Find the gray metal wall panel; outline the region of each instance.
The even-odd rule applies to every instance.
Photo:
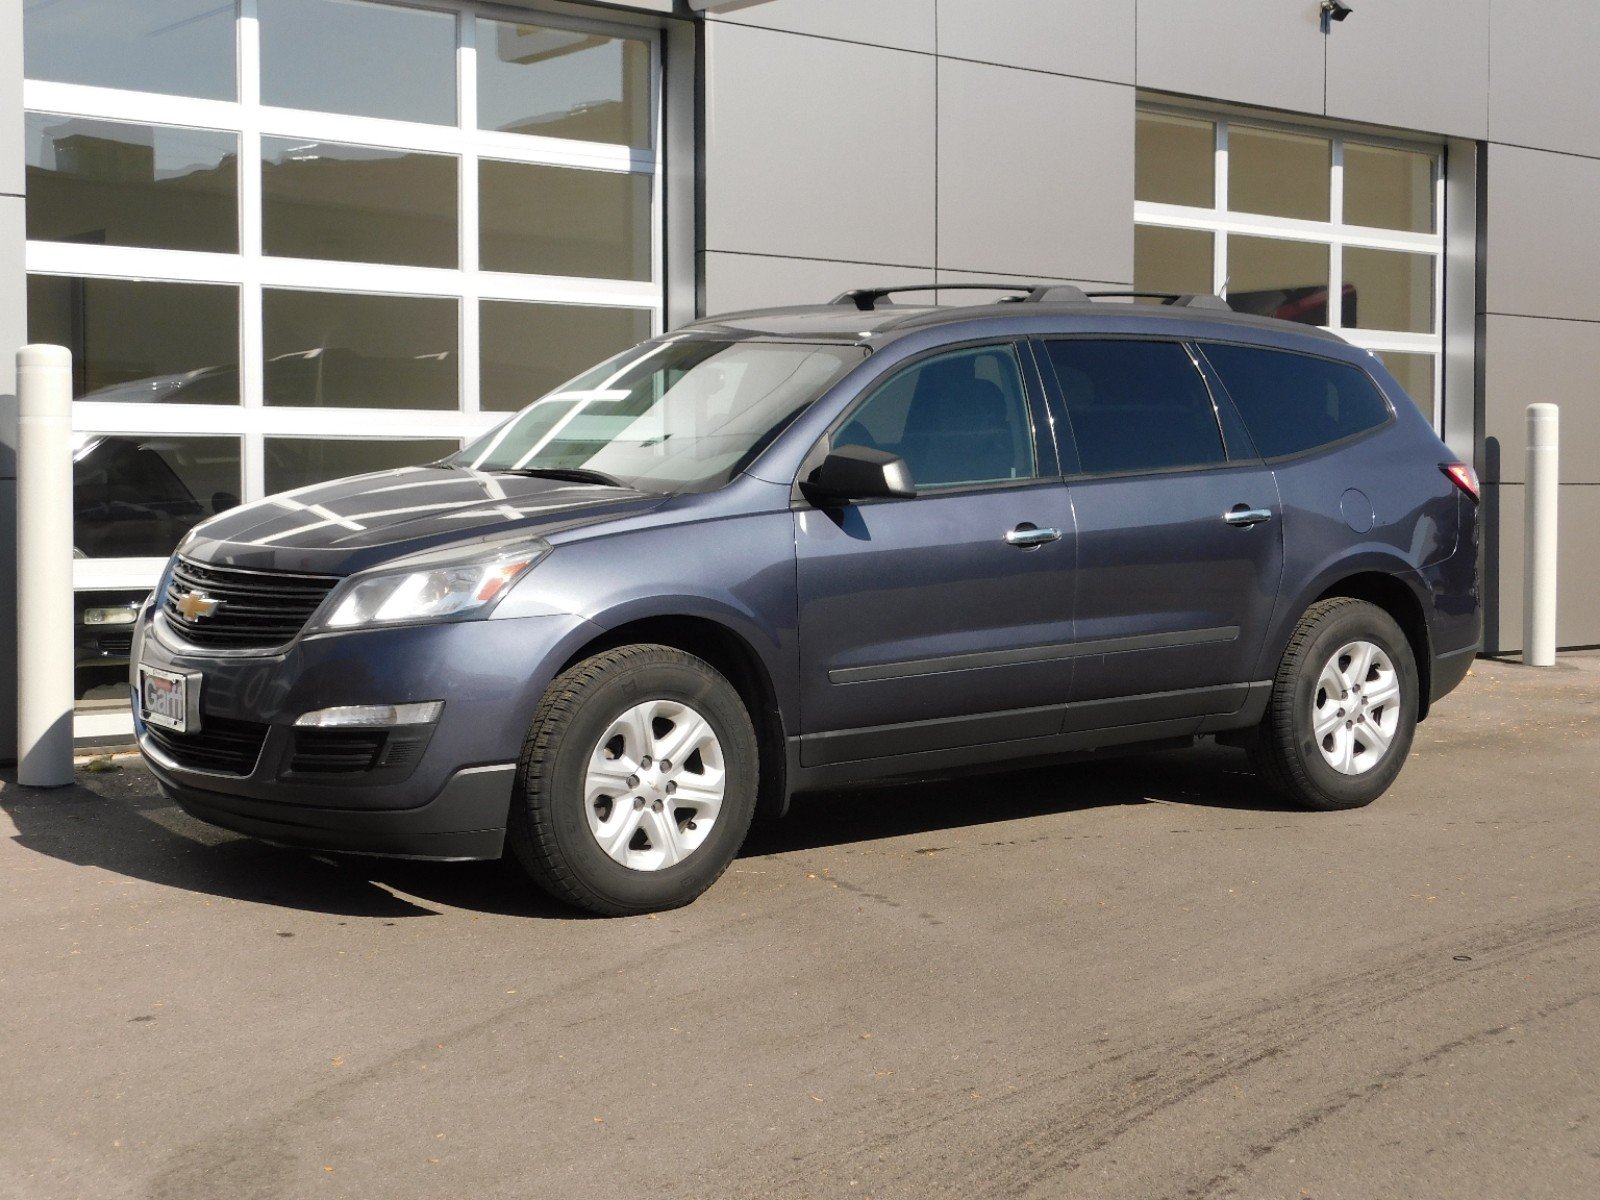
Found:
[[[1487,152],[1486,257],[1486,312],[1600,320],[1600,237],[1600,160],[1491,144]]]
[[[1559,488],[1559,538],[1557,646],[1565,647],[1600,645],[1600,607],[1593,598],[1600,593],[1600,557],[1594,553],[1595,530],[1600,528],[1600,486],[1570,485]],[[1494,530],[1486,539],[1485,649],[1493,654],[1519,652],[1522,648],[1524,521],[1525,487],[1519,484],[1489,485],[1485,490],[1485,514]]]
[[[940,0],[938,7],[938,48],[941,55],[1131,84],[1134,76],[1135,0],[1076,0],[1072,4],[1054,0]]]
[[[1489,102],[1489,136],[1492,140],[1570,152],[1600,155],[1600,90],[1595,85],[1595,60],[1600,47],[1600,8],[1590,0],[1492,0],[1490,31],[1491,76]]]
[[[931,264],[915,267],[888,267],[865,263],[710,252],[703,254],[706,314],[772,306],[823,303],[844,291],[859,287],[934,282]]]
[[[25,189],[25,177],[22,112],[22,0],[0,0],[0,194],[21,196]]]
[[[934,239],[934,61],[933,57],[715,22],[707,25],[704,249],[906,265],[932,262]]]
[[[0,66],[0,127],[15,133],[10,139],[0,138],[0,154],[6,155],[2,176],[17,183],[15,194],[0,193],[0,576],[8,581],[0,586],[0,761],[13,761],[16,756],[16,614],[14,581],[16,496],[15,479],[16,417],[15,354],[26,341],[24,250],[25,230],[21,156],[21,72],[19,52],[12,67]],[[0,0],[0,48],[8,41],[20,47],[21,0]],[[14,70],[14,78],[3,74]]]
[[[1561,407],[1562,483],[1600,485],[1600,323],[1492,316],[1486,319],[1485,352],[1485,437],[1496,439],[1485,459],[1486,477],[1503,482],[1525,482],[1526,408],[1531,403],[1555,403]]]
[[[1390,0],[1382,4],[1359,4],[1348,20],[1333,25],[1327,39],[1326,109],[1328,116],[1472,138],[1485,138],[1488,128],[1489,54],[1489,0],[1452,0],[1445,15],[1436,0]]]
[[[1302,112],[1323,112],[1324,40],[1318,26],[1318,6],[1310,0],[1292,5],[1280,0],[1140,0],[1137,10],[1137,79],[1138,86]]]
[[[1131,280],[1095,280],[1038,275],[1014,276],[998,272],[971,272],[941,269],[935,274],[941,284],[959,284],[975,282],[1028,283],[1057,283],[1072,284],[1087,290],[1106,290],[1127,289],[1132,287]],[[1000,293],[959,290],[941,291],[938,297],[939,303],[952,305],[992,303]]]
[[[946,59],[939,66],[938,266],[960,270],[1115,279],[1132,276],[1132,238],[1134,93],[1132,87]]]
[[[707,13],[708,22],[716,24],[732,23],[931,53],[935,48],[935,0],[772,0],[720,14]],[[825,87],[829,81],[826,76],[812,82]]]

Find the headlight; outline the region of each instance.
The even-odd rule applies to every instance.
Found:
[[[417,556],[409,569],[389,569],[349,580],[340,591],[328,615],[320,621],[321,628],[345,629],[371,625],[442,620],[484,609],[504,594],[512,582],[549,552],[550,546],[541,540],[486,552],[482,546]]]

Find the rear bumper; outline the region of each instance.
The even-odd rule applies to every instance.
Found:
[[[180,779],[145,747],[146,761],[162,790],[186,812],[208,823],[285,846],[326,851],[438,860],[489,859],[501,857],[516,767],[511,763],[466,768],[455,772],[436,795],[420,806],[404,809],[371,810],[296,804],[287,789],[280,789],[281,799],[263,800],[196,788]]]
[[[1434,657],[1430,676],[1430,704],[1436,702],[1457,688],[1465,678],[1480,650],[1478,643],[1461,649]]]

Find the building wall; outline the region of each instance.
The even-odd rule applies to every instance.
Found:
[[[15,351],[26,342],[25,291],[23,263],[24,236],[22,118],[22,0],[0,0],[0,565],[0,577],[7,581],[0,589],[0,761],[10,761],[16,757],[15,620],[15,524],[16,502],[15,465],[16,434]]]
[[[1365,5],[1323,35],[1314,0],[874,0],[770,0],[707,17],[701,279],[704,311],[817,300],[853,285],[1001,277],[1047,278],[1126,286],[1132,281],[1133,121],[1136,94],[1162,93],[1440,136],[1484,154],[1452,153],[1452,169],[1485,173],[1478,282],[1474,304],[1448,296],[1447,324],[1481,328],[1479,396],[1457,379],[1446,396],[1448,425],[1478,405],[1476,464],[1485,481],[1487,649],[1521,649],[1523,410],[1533,400],[1560,403],[1564,422],[1560,644],[1600,645],[1600,556],[1592,552],[1600,525],[1600,403],[1594,398],[1600,343],[1600,103],[1588,70],[1600,45],[1600,10],[1582,0],[1456,0],[1443,18],[1437,0],[1393,0]],[[1454,245],[1474,235],[1471,221],[1449,232]]]

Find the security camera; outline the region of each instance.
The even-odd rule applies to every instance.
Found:
[[[1325,20],[1340,22],[1344,21],[1353,11],[1353,6],[1340,0],[1322,0],[1322,10]]]

